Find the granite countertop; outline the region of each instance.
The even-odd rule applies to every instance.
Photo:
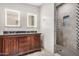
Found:
[[[17,34],[0,34],[3,35],[24,35],[35,34],[42,34],[40,33],[19,33]]]
[[[32,34],[42,34],[40,32],[34,31],[3,31],[3,34],[0,35],[26,35],[29,34],[27,35]]]

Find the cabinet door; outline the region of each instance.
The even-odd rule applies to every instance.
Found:
[[[9,38],[5,38],[4,36],[3,43],[3,55],[10,55],[10,39]]]
[[[35,35],[34,40],[35,38],[35,48],[40,48],[41,46],[41,44],[40,35]]]
[[[25,53],[29,51],[30,49],[30,38],[26,36],[23,36],[19,37],[19,53]]]
[[[40,36],[38,35],[32,35],[31,38],[31,49],[39,49],[40,47]]]
[[[16,55],[18,52],[18,41],[16,37],[11,37],[13,36],[9,37],[4,37],[3,44],[3,49],[4,55]]]
[[[9,47],[10,45],[10,51],[9,49],[10,55],[16,55],[18,52],[18,41],[17,37],[11,37],[10,39],[10,43]]]

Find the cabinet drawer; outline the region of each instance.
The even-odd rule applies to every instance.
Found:
[[[30,39],[27,37],[20,37],[19,39],[19,43],[26,43],[30,42]]]
[[[21,39],[20,38],[19,43],[28,43],[28,41],[23,39]]]
[[[19,47],[24,47],[29,45],[31,44],[25,43],[21,43],[23,44],[19,43]]]

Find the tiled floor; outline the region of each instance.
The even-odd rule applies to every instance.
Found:
[[[57,53],[53,54],[48,52],[44,50],[36,52],[26,55],[27,56],[61,56]]]
[[[75,48],[74,50],[66,46],[63,46],[57,45],[57,52],[63,56],[79,56],[79,54],[77,53],[79,53]],[[76,51],[75,52],[75,50],[76,50]]]

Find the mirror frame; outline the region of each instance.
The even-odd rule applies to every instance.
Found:
[[[9,9],[5,9],[5,26],[10,27],[19,27],[20,25],[20,11],[16,10]],[[13,12],[18,14],[18,20],[17,18],[18,24],[19,25],[8,25],[7,20],[8,20],[7,17],[8,16],[7,13],[8,11]]]
[[[37,15],[33,13],[27,13],[27,27],[37,27]],[[34,26],[30,26],[29,23],[29,16],[34,16]]]

